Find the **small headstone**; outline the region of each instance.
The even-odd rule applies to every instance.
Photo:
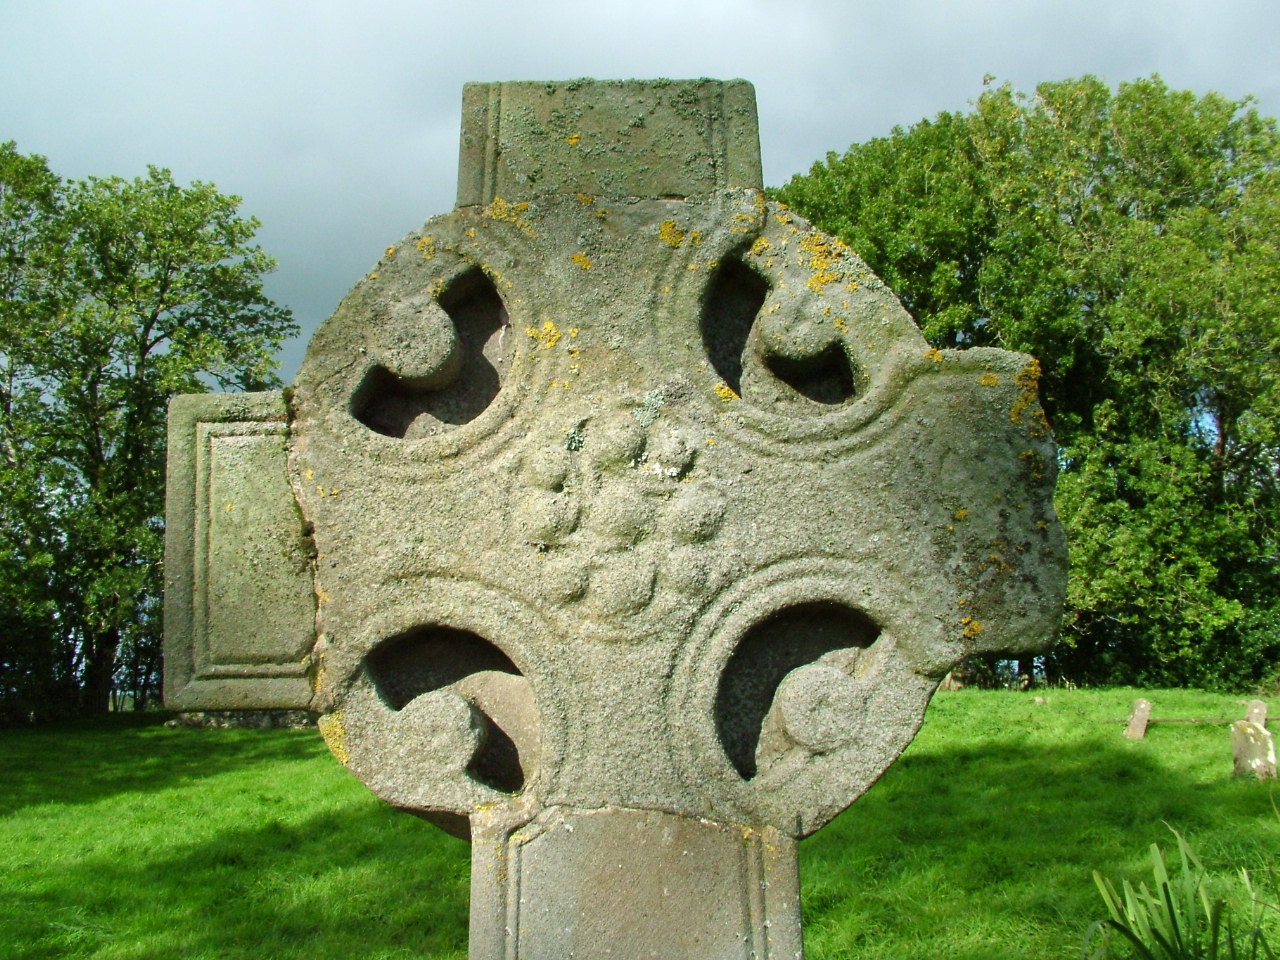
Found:
[[[939,684],[939,689],[946,691],[955,691],[963,689],[966,685],[961,677],[957,676],[957,671],[953,670],[947,673]]]
[[[1246,719],[1232,723],[1231,732],[1235,776],[1244,776],[1251,775],[1260,780],[1273,780],[1277,778],[1277,764],[1274,740],[1270,732],[1260,724]]]
[[[1264,701],[1255,699],[1248,702],[1246,716],[1245,720],[1263,727],[1266,727],[1267,711],[1267,706]]]
[[[1134,701],[1133,708],[1123,735],[1128,739],[1135,740],[1144,739],[1146,728],[1150,718],[1151,704],[1148,700],[1140,698]]]

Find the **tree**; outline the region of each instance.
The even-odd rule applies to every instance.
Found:
[[[946,113],[829,157],[778,191],[779,198],[854,247],[900,296],[935,346],[997,345],[1034,354],[1043,366],[1042,398],[1061,448],[1057,504],[1072,546],[1068,609],[1061,641],[1046,660],[1050,671],[1077,681],[1250,685],[1280,674],[1280,490],[1280,255],[1280,139],[1274,121],[1260,117],[1250,101],[1171,90],[1156,76],[1111,88],[1093,77],[1040,85],[1030,97],[1000,86],[983,91],[969,113]]]
[[[81,713],[104,712],[121,671],[133,673],[132,694],[144,701],[155,695],[158,680],[166,407],[171,395],[220,388],[257,389],[276,385],[273,355],[283,338],[297,331],[289,313],[266,299],[260,280],[275,262],[251,241],[259,222],[238,216],[239,200],[201,182],[179,187],[167,170],[154,168],[138,179],[105,178],[63,183],[38,156],[21,156],[11,142],[0,147],[0,447],[0,487],[7,493],[0,528],[0,596],[16,625],[0,639],[0,697],[40,713],[53,709],[52,697],[71,697]]]

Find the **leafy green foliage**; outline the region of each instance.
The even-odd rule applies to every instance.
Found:
[[[985,90],[968,113],[946,113],[828,158],[778,191],[778,197],[855,248],[901,297],[933,345],[958,347],[992,345],[1032,353],[1043,367],[1042,399],[1061,448],[1057,503],[1071,546],[1071,581],[1062,641],[1048,660],[1051,674],[1079,681],[1248,685],[1274,680],[1280,667],[1280,362],[1280,133],[1246,101],[1170,90],[1157,77],[1122,85],[1114,92],[1096,78],[1042,84],[1031,97],[1001,87]]]
[[[0,527],[0,605],[13,625],[0,636],[0,706],[10,714],[48,713],[59,707],[94,712],[105,710],[113,687],[121,684],[142,700],[154,695],[158,667],[166,406],[171,395],[217,387],[251,389],[275,384],[273,355],[283,338],[296,330],[288,312],[264,297],[260,280],[275,262],[251,241],[258,222],[238,216],[239,198],[220,195],[209,183],[180,187],[164,169],[133,180],[107,178],[65,183],[49,171],[42,157],[20,155],[11,142],[0,146],[0,431],[0,487],[8,492]]]

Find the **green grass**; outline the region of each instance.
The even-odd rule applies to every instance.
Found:
[[[110,723],[0,732],[0,959],[88,958],[119,960],[463,958],[466,951],[468,846],[428,825],[385,807],[333,761],[313,731],[173,729],[123,718]],[[1233,780],[1226,725],[1152,725],[1144,742],[1125,741],[1120,723],[1137,691],[1117,690],[1020,694],[966,691],[938,695],[917,741],[866,797],[800,848],[809,960],[942,960],[1079,958],[1084,932],[1105,910],[1090,875],[1095,868],[1116,881],[1146,877],[1150,843],[1175,848],[1168,824],[1183,833],[1210,872],[1226,884],[1240,867],[1249,867],[1261,892],[1280,894],[1273,871],[1280,862],[1280,790],[1267,783]],[[1239,697],[1174,691],[1150,693],[1156,716],[1243,716]]]
[[[1125,741],[1121,725],[1104,721],[1126,717],[1137,691],[1044,691],[1040,705],[1032,695],[971,691],[936,696],[920,735],[903,757],[861,801],[801,847],[808,953],[814,958],[953,958],[959,960],[1079,958],[1084,932],[1105,910],[1090,875],[1093,868],[1110,877],[1146,877],[1149,844],[1175,845],[1166,823],[1184,833],[1211,872],[1229,878],[1242,866],[1262,876],[1280,863],[1280,793],[1270,784],[1232,779],[1227,725],[1152,724],[1144,741]],[[1155,717],[1243,717],[1241,698],[1182,691],[1149,693]]]

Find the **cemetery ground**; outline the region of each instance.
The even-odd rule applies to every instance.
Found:
[[[101,958],[105,960],[297,960],[463,958],[466,954],[469,853],[463,842],[381,803],[332,759],[315,731],[165,728],[160,715],[119,716],[103,721],[0,732],[0,959]],[[1091,871],[1114,879],[1149,880],[1148,847],[1157,842],[1176,860],[1173,827],[1186,838],[1225,893],[1236,888],[1239,868],[1248,868],[1260,898],[1280,902],[1280,786],[1233,778],[1228,724],[1155,724],[1141,741],[1124,740],[1122,720],[1137,695],[1153,700],[1155,717],[1243,717],[1245,697],[1187,691],[1049,690],[1027,693],[964,690],[937,694],[917,740],[864,798],[800,847],[807,953],[810,960],[952,958],[956,960],[1042,960],[1079,957],[1085,930],[1104,913]],[[1272,912],[1270,934],[1277,940],[1280,913]]]

